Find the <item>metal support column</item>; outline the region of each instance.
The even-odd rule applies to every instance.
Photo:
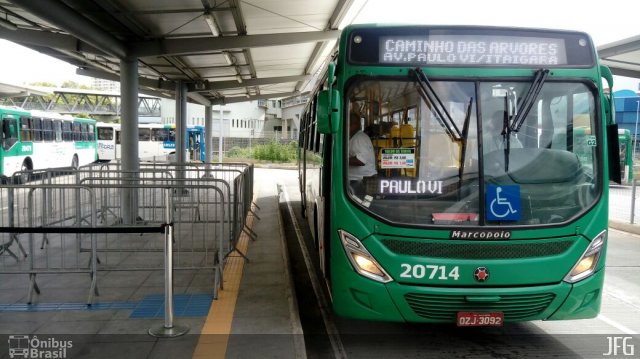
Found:
[[[186,162],[185,147],[187,120],[187,85],[181,81],[177,81],[176,84],[175,98],[176,118],[176,162],[179,164],[183,164]]]
[[[219,110],[219,132],[218,153],[218,162],[221,163],[223,162],[223,137],[224,139],[223,130],[223,121],[224,123],[223,107],[224,106],[220,105]]]
[[[120,77],[121,95],[121,160],[125,178],[130,178],[132,183],[136,183],[135,179],[138,177],[139,167],[138,132],[138,68],[137,59],[133,58],[125,58],[120,60],[121,78]],[[123,188],[121,193],[122,197],[122,221],[126,224],[134,224],[138,216],[138,210],[137,191],[132,188]]]
[[[208,169],[212,160],[212,106],[210,105],[205,107],[205,132],[204,136],[205,136],[204,142],[205,148],[205,162]]]

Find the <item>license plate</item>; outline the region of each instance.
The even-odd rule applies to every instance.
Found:
[[[504,322],[504,314],[501,312],[485,312],[481,313],[475,312],[458,312],[457,317],[457,326],[461,327],[480,326],[502,326]]]

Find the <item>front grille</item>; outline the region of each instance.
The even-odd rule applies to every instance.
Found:
[[[485,302],[468,302],[465,295],[448,295],[413,293],[408,293],[403,296],[415,314],[423,318],[442,321],[455,321],[457,317],[457,313],[461,311],[476,312],[503,312],[505,321],[512,321],[523,320],[540,314],[548,307],[555,297],[554,293],[545,293],[518,295],[501,295],[499,301],[487,303]]]
[[[566,240],[550,242],[539,241],[534,243],[490,243],[486,242],[474,243],[461,243],[453,241],[449,241],[445,243],[441,242],[408,241],[389,239],[382,239],[381,241],[388,249],[397,254],[438,258],[461,259],[512,259],[551,256],[558,255],[568,250],[574,242],[571,240]]]

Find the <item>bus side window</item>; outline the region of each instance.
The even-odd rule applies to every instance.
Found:
[[[29,117],[21,117],[20,120],[20,137],[21,141],[32,141],[32,119]]]
[[[55,120],[53,121],[55,136],[55,142],[59,142],[63,141],[63,135],[62,126],[62,122],[59,120]]]
[[[82,141],[82,135],[81,124],[78,122],[73,122],[72,127],[73,136],[72,141]]]
[[[120,131],[118,130],[116,130],[115,136],[115,140],[116,144],[121,144],[121,140]]]
[[[72,126],[70,122],[62,122],[62,140],[66,142],[70,141],[74,141],[73,140]]]
[[[95,126],[92,124],[87,124],[87,131],[88,129],[87,136],[87,140],[90,141],[95,141]]]
[[[89,129],[88,124],[84,123],[82,123],[81,126],[81,132],[80,136],[82,141],[88,141],[89,137]]]
[[[43,140],[47,142],[51,142],[54,140],[53,123],[51,119],[49,119],[45,118],[44,120],[43,118]]]
[[[151,137],[150,132],[150,128],[139,128],[139,141],[150,141]]]
[[[160,135],[157,128],[152,128],[151,131],[150,139],[153,143],[154,142],[162,141]]]
[[[113,140],[113,128],[107,127],[98,127],[98,140],[106,140],[110,141]]]
[[[42,118],[32,118],[33,138],[34,141],[42,141]]]

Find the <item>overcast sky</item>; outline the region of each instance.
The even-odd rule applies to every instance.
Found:
[[[438,1],[416,0],[354,0],[355,6],[361,9],[353,21],[355,23],[372,23],[377,22],[427,24],[514,26],[525,27],[550,28],[585,31],[590,34],[596,46],[628,38],[640,34],[637,25],[637,0],[618,0],[615,7],[599,6],[595,3],[582,0],[537,0],[527,3],[508,0],[460,0]],[[90,85],[92,81],[87,77],[75,75],[75,67],[58,60],[4,40],[0,40],[0,48],[4,54],[0,58],[0,81],[18,84],[24,84],[40,81],[52,82],[59,85],[67,79]],[[614,90],[627,89],[638,90],[639,79],[616,77]],[[605,16],[601,16],[605,9],[611,10]],[[292,18],[296,14],[286,14]]]

